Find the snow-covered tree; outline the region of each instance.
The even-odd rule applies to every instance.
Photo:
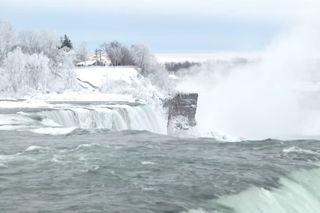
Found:
[[[76,53],[76,60],[77,62],[86,61],[88,58],[89,50],[88,52],[88,47],[86,42],[82,42],[75,51]]]
[[[131,50],[131,54],[135,65],[141,69],[141,74],[145,76],[156,72],[160,67],[159,63],[157,62],[156,58],[153,53],[152,53],[148,47],[142,44],[138,44],[140,45],[132,45]]]
[[[60,42],[57,36],[53,33],[47,32],[28,31],[24,31],[19,33],[18,40],[19,45],[24,53],[32,54],[36,53],[40,53],[42,52],[49,57],[53,59],[56,55],[60,45]]]
[[[46,32],[28,31],[20,32],[17,37],[12,26],[6,23],[0,23],[0,91],[3,92],[5,91],[14,93],[17,95],[22,95],[34,92],[61,91],[65,89],[77,88],[77,81],[73,63],[75,55],[73,51],[69,49],[61,48],[59,37],[52,33]]]
[[[8,54],[13,48],[16,44],[16,36],[15,31],[12,25],[8,23],[4,22],[0,22],[0,65],[1,65],[3,61],[7,56]]]
[[[147,46],[142,44],[138,44],[140,45],[132,45],[131,50],[131,55],[133,59],[135,66],[137,66],[140,70],[140,74],[144,76],[149,78],[153,84],[157,85],[157,87],[161,89],[168,90],[172,87],[171,82],[168,77],[168,73],[166,69],[159,63],[158,63],[156,58],[155,56]]]
[[[103,48],[107,55],[110,61],[112,66],[120,66],[121,64],[122,53],[121,48],[122,50],[122,45],[118,42],[116,41],[114,41],[108,44],[109,43],[106,43],[102,44],[101,47]]]
[[[26,63],[25,56],[20,49],[17,49],[16,51],[10,52],[4,62],[4,69],[2,75],[8,83],[9,89],[7,90],[11,90],[15,93],[17,93],[19,89],[25,90],[23,89],[24,85],[25,73],[25,69]]]
[[[60,88],[58,89],[64,89],[62,90],[69,89],[76,89],[77,87],[77,79],[74,67],[74,63],[73,63],[75,55],[74,51],[60,51],[59,54],[60,58],[60,62],[59,65],[56,70],[58,72],[55,72],[57,79],[60,83],[62,83]]]
[[[21,94],[25,94],[31,91],[46,91],[48,82],[48,76],[50,75],[49,66],[49,59],[45,55],[41,54],[33,54],[31,55],[23,53],[20,48],[16,48],[13,52],[10,52],[4,62],[4,68],[1,73],[5,80],[7,80],[7,90],[12,92]]]
[[[130,51],[127,47],[123,46],[121,49],[122,56],[121,61],[121,65],[124,66],[130,66],[134,65],[134,61]]]
[[[29,87],[39,91],[41,91],[45,92],[47,89],[49,81],[48,77],[50,76],[49,61],[48,57],[46,56],[42,53],[38,54],[33,54],[26,57],[27,60],[26,63],[25,71],[27,76],[26,81],[26,85],[29,85]]]
[[[50,75],[46,78],[51,82],[49,85],[49,89],[54,91],[57,90],[69,89],[76,86],[76,75],[74,69],[73,61],[76,54],[67,47],[61,48],[61,44],[58,37],[54,33],[44,32],[26,31],[19,34],[19,44],[23,52],[23,53],[31,55],[34,54],[42,54],[49,59],[49,63]]]

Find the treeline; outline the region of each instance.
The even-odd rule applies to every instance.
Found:
[[[149,48],[149,47],[143,44],[136,44],[128,46],[124,45],[117,41],[113,41],[108,43],[103,43],[100,48],[95,50],[96,54],[96,61],[102,65],[105,63],[101,62],[102,54],[106,56],[109,61],[109,66],[132,66],[136,67],[139,73],[155,85],[162,89],[171,87],[168,76],[167,71],[164,66],[157,61],[156,57],[153,53]],[[85,42],[76,50],[76,56],[77,60],[82,59],[88,59],[88,52],[85,47]],[[83,62],[84,60],[80,60]]]
[[[43,93],[55,91],[56,92],[61,92],[67,89],[73,89],[78,88],[77,79],[74,67],[74,63],[89,60],[89,52],[85,43],[80,44],[76,49],[67,35],[60,37],[53,33],[42,31],[17,31],[10,23],[0,22],[0,93],[23,95],[36,93],[38,92]],[[142,44],[137,44],[129,46],[124,45],[116,41],[105,43],[100,46],[100,51],[104,53],[110,61],[110,66],[136,66],[141,75],[145,77],[160,88],[164,88],[169,87],[169,82],[165,67],[158,63],[155,56],[148,47]]]
[[[169,62],[165,63],[165,67],[167,71],[172,72],[176,72],[183,69],[188,69],[194,66],[198,66],[202,64],[199,63],[186,61],[184,62]]]
[[[105,43],[101,45],[102,52],[103,50],[110,61],[110,66],[135,66],[139,68],[142,75],[147,75],[155,72],[155,70],[159,69],[159,65],[157,61],[155,56],[147,46],[142,44],[132,45],[129,47],[126,46],[117,41],[112,41],[114,42]]]
[[[76,78],[73,65],[74,55],[73,51],[70,51],[72,47],[70,39],[66,36],[61,39],[56,35],[52,33],[40,31],[27,31],[17,32],[11,24],[2,22],[0,25],[0,91],[4,92],[20,94],[26,94],[32,91],[46,92],[52,90],[57,91],[75,87]]]
[[[102,61],[102,55],[105,55],[109,61],[111,66],[134,66],[139,68],[141,74],[145,76],[151,73],[153,73],[161,67],[157,61],[155,56],[152,52],[146,45],[140,44],[131,45],[130,47],[124,45],[117,41],[113,41],[108,43],[103,43],[99,48],[95,50],[96,59],[97,61],[97,65],[106,65]],[[75,63],[81,62],[85,61],[89,59],[89,51],[87,50],[86,43],[82,43],[75,51],[76,54]]]
[[[160,65],[157,61],[155,56],[150,49],[146,46],[142,44],[136,45],[132,45],[129,47],[126,46],[117,41],[113,41],[109,43],[103,43],[100,48],[95,50],[97,59],[101,58],[101,54],[104,53],[110,61],[110,66],[135,66],[141,69],[141,74],[147,74],[154,71],[155,66],[158,70]],[[175,72],[184,69],[188,69],[192,67],[201,64],[198,63],[186,61],[184,62],[169,62],[164,64],[165,69],[170,72]],[[88,51],[85,50],[84,42],[77,51],[77,55],[78,61],[85,61],[88,56]],[[98,64],[105,65],[99,61],[98,59]]]

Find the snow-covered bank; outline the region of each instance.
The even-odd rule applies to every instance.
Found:
[[[147,130],[155,133],[166,134],[167,132],[166,126],[167,120],[161,105],[158,104],[161,99],[163,94],[145,78],[139,75],[137,69],[133,67],[87,67],[76,69],[77,79],[82,86],[74,90],[67,90],[63,92],[40,93],[24,96],[20,99],[0,99],[0,114],[2,121],[0,124],[0,130],[7,130],[30,131],[40,134],[66,134],[78,128],[83,129],[101,129],[117,131],[126,130]]]
[[[76,88],[58,92],[53,92],[55,91],[44,93],[40,92],[36,92],[26,95],[19,96],[19,100],[26,100],[23,102],[15,102],[11,95],[12,94],[0,93],[0,99],[9,101],[2,101],[1,107],[11,106],[22,104],[35,105],[41,101],[43,102],[60,101],[93,101],[128,102],[150,103],[158,99],[164,98],[165,94],[158,88],[151,83],[149,79],[145,78],[138,74],[137,68],[133,67],[118,67],[92,66],[94,67],[75,68],[76,77],[80,86]]]
[[[71,89],[60,92],[51,92],[45,93],[37,92],[22,96],[18,99],[12,99],[10,94],[1,93],[0,100],[0,108],[15,107],[40,107],[47,106],[48,102],[79,101],[85,101],[92,102],[96,101],[113,102],[127,102],[134,103],[138,101],[138,100],[134,98],[132,94],[116,91],[102,92],[101,89],[106,84],[113,84],[121,82],[124,82],[128,85],[132,85],[133,83],[138,81],[138,74],[136,69],[132,67],[117,68],[101,67],[89,67],[85,68],[80,68],[75,70],[80,87],[72,90]]]
[[[96,87],[101,87],[106,83],[114,81],[123,81],[129,84],[133,83],[133,82],[137,81],[138,76],[138,72],[136,68],[134,67],[127,67],[125,66],[113,67],[97,66],[94,66],[90,67],[81,67],[76,69],[77,77],[79,79],[83,82],[88,82]]]

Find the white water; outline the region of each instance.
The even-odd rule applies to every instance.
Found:
[[[293,173],[289,177],[280,179],[281,187],[270,191],[262,188],[252,188],[239,194],[221,198],[217,202],[233,209],[235,213],[285,213],[314,213],[319,212],[320,206],[320,194],[319,196],[320,186],[319,178],[320,174],[320,169],[316,169],[309,171],[302,171]]]
[[[71,106],[56,108],[50,108],[37,112],[19,112],[15,114],[0,114],[0,130],[28,130],[40,134],[54,134],[52,135],[65,134],[71,132],[77,128],[84,129],[105,129],[117,131],[128,130],[145,130],[161,134],[167,134],[166,121],[163,114],[146,105],[131,106],[127,105],[111,105],[109,106],[88,106],[84,107],[80,106]]]
[[[107,107],[103,107],[83,108],[77,107],[65,109],[60,109],[44,111],[39,113],[42,117],[50,120],[64,127],[75,127],[85,129],[107,129],[119,131],[124,130],[145,130],[150,131],[156,133],[165,134],[166,130],[165,121],[161,117],[161,115],[157,115],[149,106],[143,105],[139,106],[117,105]]]
[[[212,206],[215,209],[219,206],[219,210],[215,210],[214,211],[202,209],[203,208],[189,210],[187,213],[314,213],[319,212],[320,206],[320,194],[319,196],[320,184],[319,180],[320,172],[320,168],[308,171],[303,171],[295,172],[285,178],[279,179],[280,187],[270,190],[262,188],[254,187],[235,195],[225,196],[222,197],[217,200],[210,201],[208,206]]]

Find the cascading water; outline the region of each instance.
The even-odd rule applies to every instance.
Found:
[[[8,113],[2,114],[0,113],[1,122],[0,123],[0,129],[7,130],[13,130],[17,129],[26,130],[30,130],[37,133],[54,134],[62,133],[63,134],[70,132],[77,128],[84,129],[105,129],[117,131],[126,130],[146,130],[154,133],[165,134],[167,133],[166,124],[166,120],[161,117],[162,113],[158,112],[148,105],[137,105],[133,106],[124,104],[122,105],[105,105],[89,106],[64,106],[41,109],[31,109],[19,111],[14,114]]]
[[[320,199],[319,194],[320,186],[318,178],[320,174],[320,169],[316,169],[309,171],[302,171],[293,173],[287,178],[280,179],[281,187],[272,190],[268,190],[263,188],[252,188],[237,195],[223,197],[216,202],[226,207],[226,209],[233,209],[232,212],[241,213],[290,213],[314,213],[319,211],[320,207]]]
[[[112,105],[114,106],[102,107],[96,107],[88,108],[74,107],[62,109],[55,109],[43,111],[36,113],[44,119],[50,120],[63,127],[73,127],[85,129],[107,129],[119,131],[124,130],[145,130],[150,131],[156,133],[165,134],[166,130],[165,121],[162,121],[162,117],[158,115],[149,106],[145,105],[134,106],[124,105]]]
[[[189,210],[189,211],[183,213],[272,213],[314,213],[319,211],[320,203],[318,191],[320,190],[320,185],[318,179],[320,173],[320,169],[314,169],[309,171],[303,171],[295,172],[285,178],[281,178],[279,182],[281,186],[280,188],[269,189],[254,187],[251,188],[238,194],[227,196],[223,196],[216,200],[212,200],[207,204],[215,209],[212,211],[208,209],[201,209],[203,208]]]

